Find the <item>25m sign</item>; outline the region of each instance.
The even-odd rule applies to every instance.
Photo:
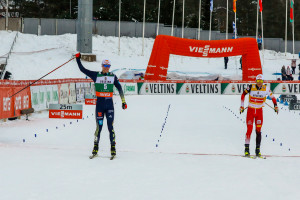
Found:
[[[82,105],[72,104],[50,104],[49,107],[49,118],[56,118],[73,119],[82,119]]]

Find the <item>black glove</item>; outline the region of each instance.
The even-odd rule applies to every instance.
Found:
[[[75,57],[80,59],[81,57],[80,51],[79,53],[75,54]]]
[[[279,110],[277,105],[274,106],[274,110],[278,115]]]
[[[122,104],[122,108],[123,110],[127,109],[127,105],[126,102],[123,102]]]

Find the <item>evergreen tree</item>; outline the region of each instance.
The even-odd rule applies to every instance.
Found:
[[[29,18],[70,18],[77,19],[78,0],[71,0],[71,16],[70,13],[70,0],[9,0],[10,4],[10,10],[13,12],[20,12],[20,17]],[[285,12],[286,0],[263,0],[263,11],[264,37],[285,38]],[[256,9],[258,0],[237,0],[237,27],[239,36],[255,36],[256,32]],[[118,21],[119,17],[119,0],[93,0],[94,8],[93,17],[100,20]],[[122,12],[121,21],[143,21],[143,14],[144,0],[122,0]],[[212,17],[212,30],[218,30],[224,33],[226,30],[226,8],[227,0],[214,0],[214,9]],[[198,28],[199,0],[185,0],[185,27],[194,28]],[[160,24],[171,25],[172,21],[173,6],[174,0],[161,0]],[[147,0],[146,11],[146,22],[157,22],[158,6],[158,0]],[[204,30],[209,30],[210,16],[210,0],[202,0],[201,28]],[[300,5],[298,1],[295,1],[295,39],[300,41],[300,31],[298,31],[300,27]],[[175,19],[174,24],[178,27],[182,27],[182,6],[183,0],[176,0],[175,15]],[[234,21],[233,0],[229,0],[229,32],[233,32],[232,27],[232,22]],[[288,39],[292,40],[292,24],[288,20]],[[2,7],[6,5],[4,0],[0,0]],[[289,17],[290,2],[288,0],[288,15]],[[260,22],[259,18],[259,33],[261,35]]]

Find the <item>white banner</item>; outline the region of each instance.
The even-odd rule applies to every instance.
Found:
[[[227,95],[241,95],[246,88],[251,84],[254,84],[252,83],[222,83],[222,94]],[[265,85],[267,85],[271,90],[270,86],[270,83],[265,83]]]
[[[69,104],[75,103],[76,101],[76,92],[75,83],[70,83],[68,84],[69,90],[69,95],[68,99],[69,98],[68,100]]]
[[[75,84],[76,90],[76,100],[77,102],[81,102],[84,101],[85,97],[85,88],[89,88],[90,83],[77,83]]]
[[[191,95],[208,94],[221,94],[221,84],[219,83],[184,83],[178,92],[178,94],[183,95]]]
[[[136,95],[138,94],[137,83],[125,83],[121,82],[120,84],[121,84],[124,95]],[[119,93],[116,87],[114,87],[114,94],[120,95],[119,94]]]
[[[49,104],[58,104],[59,100],[58,95],[58,86],[56,85],[47,85],[45,86],[46,90],[46,108],[49,109]]]
[[[57,85],[47,85],[43,86],[32,86],[30,87],[31,93],[31,97],[32,107],[33,107],[35,111],[40,111],[45,110],[49,108],[49,104],[54,103],[58,103],[58,89]]]
[[[59,104],[68,104],[69,96],[69,88],[68,84],[60,84],[59,86],[58,84],[59,94]]]
[[[31,93],[31,97],[32,107],[33,107],[35,111],[40,111],[45,110],[47,109],[46,104],[46,87],[44,86],[31,86],[30,89]]]
[[[274,88],[272,88],[273,92],[273,93],[278,94],[300,94],[300,84],[298,83],[272,83],[272,84]]]
[[[144,95],[176,95],[176,83],[144,83],[141,88],[139,92],[139,94]]]

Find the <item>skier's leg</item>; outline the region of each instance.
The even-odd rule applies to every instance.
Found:
[[[96,108],[96,114],[95,112],[96,120],[96,129],[94,135],[95,136],[94,141],[94,148],[92,153],[95,154],[99,153],[98,152],[98,147],[100,139],[100,134],[102,129],[103,123],[103,114],[102,107],[103,109],[102,105],[99,104],[99,106],[97,103]]]
[[[110,134],[110,139],[111,145],[115,145],[115,134],[113,126],[114,120],[114,110],[113,108],[109,110],[108,110],[106,114],[107,122],[108,129]]]
[[[250,144],[250,140],[253,128],[254,112],[252,111],[256,109],[253,108],[248,108],[246,120],[247,125],[247,129],[245,141],[246,142],[244,143],[249,145]]]
[[[245,156],[250,156],[250,152],[249,147],[251,135],[253,127],[253,118],[254,120],[253,110],[252,108],[248,108],[246,120],[247,125],[247,129],[245,141]]]
[[[255,151],[257,156],[258,156],[262,155],[260,153],[261,137],[261,130],[263,122],[263,109],[257,109],[257,114],[255,119],[256,129],[256,151]]]
[[[115,141],[115,134],[113,126],[114,120],[114,109],[113,102],[111,102],[111,105],[110,103],[106,112],[107,124],[110,135],[111,149],[111,155],[114,156],[116,155],[116,151],[115,146],[116,142]]]
[[[100,135],[103,125],[103,116],[102,117],[98,116],[96,118],[96,126],[95,137],[94,142],[98,144],[99,144],[100,139]],[[101,113],[103,115],[103,113],[101,112],[96,113],[99,114]]]

